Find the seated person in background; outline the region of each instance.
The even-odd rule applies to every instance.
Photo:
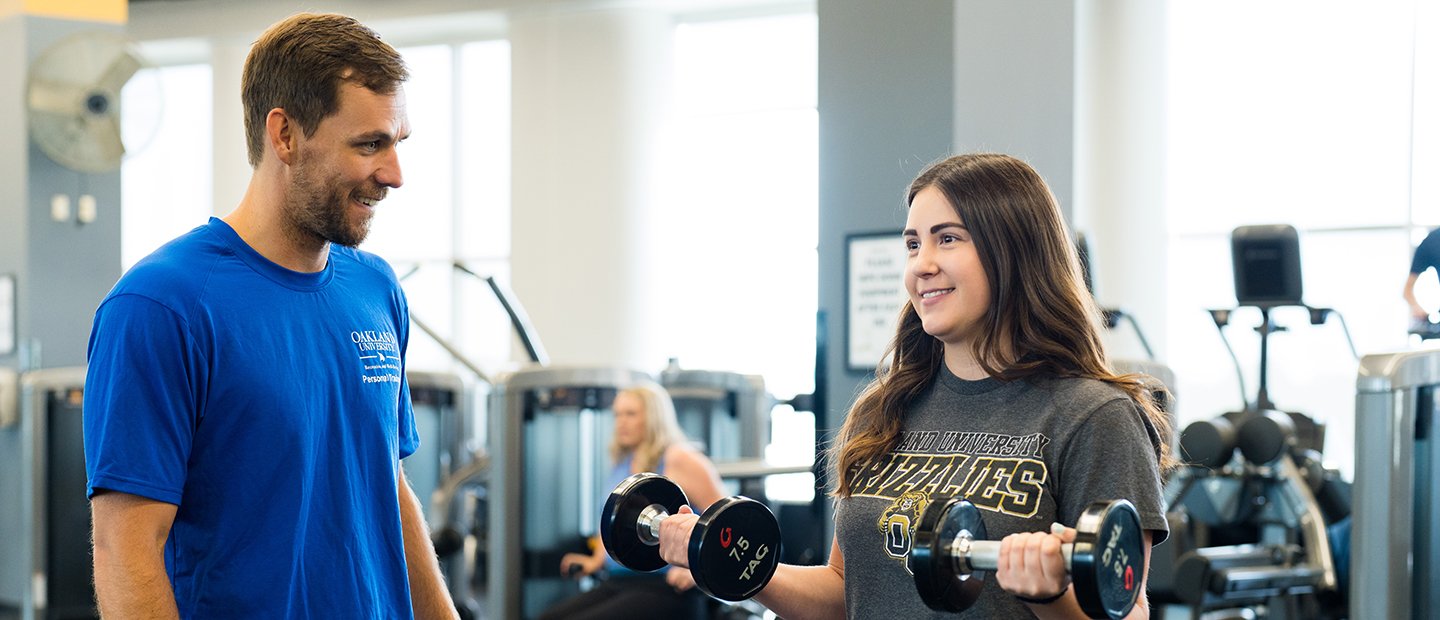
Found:
[[[1429,316],[1430,312],[1420,304],[1415,295],[1414,289],[1419,277],[1427,270],[1435,267],[1440,275],[1440,227],[1429,233],[1416,249],[1413,257],[1409,275],[1403,290],[1403,295],[1409,305],[1411,317],[1410,328],[1411,333],[1419,333],[1435,331],[1430,325]]]
[[[677,421],[673,403],[663,387],[648,383],[633,386],[618,393],[613,403],[615,426],[610,452],[614,466],[604,489],[613,489],[633,473],[652,472],[666,476],[680,486],[696,512],[700,512],[724,496],[722,484],[712,462],[689,444]],[[592,575],[604,567],[610,575],[596,587],[557,604],[541,614],[540,619],[588,619],[658,617],[673,618],[699,617],[704,611],[706,597],[694,587],[695,582],[688,569],[670,566],[654,573],[636,573],[621,566],[607,555],[598,534],[590,539],[591,554],[568,553],[561,560],[561,574],[579,577]],[[603,509],[603,505],[594,507],[597,513]]]

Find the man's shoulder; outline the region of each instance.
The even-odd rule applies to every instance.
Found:
[[[1440,251],[1440,228],[1436,228],[1431,230],[1421,242],[1419,247],[1427,250],[1428,251]]]
[[[352,263],[366,270],[371,271],[382,279],[398,285],[398,279],[393,268],[387,261],[375,254],[357,248],[342,246],[332,243],[330,253],[331,259],[344,262]]]
[[[194,299],[205,286],[217,261],[230,254],[230,249],[202,225],[165,244],[138,262],[120,278],[108,297],[126,294],[140,295],[164,302],[177,299]]]

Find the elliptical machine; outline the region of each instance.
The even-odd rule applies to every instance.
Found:
[[[1335,618],[1344,617],[1344,560],[1332,552],[1328,527],[1349,515],[1349,485],[1321,463],[1325,426],[1304,413],[1280,411],[1268,396],[1269,335],[1288,329],[1273,322],[1272,309],[1289,306],[1307,309],[1311,325],[1323,324],[1332,316],[1339,319],[1353,354],[1355,349],[1342,315],[1330,308],[1311,307],[1303,303],[1298,233],[1289,225],[1237,227],[1231,237],[1237,307],[1209,311],[1239,375],[1244,408],[1189,425],[1181,434],[1180,451],[1186,465],[1169,479],[1166,489],[1173,547],[1157,547],[1152,557],[1151,600],[1188,605],[1194,617]],[[1262,320],[1255,329],[1260,336],[1259,386],[1253,401],[1246,394],[1243,374],[1225,332],[1234,311],[1246,306],[1258,309]]]

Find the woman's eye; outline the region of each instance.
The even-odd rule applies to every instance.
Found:
[[[913,251],[918,249],[919,245],[918,240],[910,239],[905,240],[905,247],[909,250]]]

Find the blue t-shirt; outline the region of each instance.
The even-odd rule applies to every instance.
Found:
[[[1410,274],[1418,275],[1433,267],[1440,267],[1440,227],[1428,233],[1416,249],[1413,256]]]
[[[223,221],[214,219],[164,246],[126,273],[98,308],[90,340],[84,409],[85,453],[90,495],[103,488],[176,504],[177,512],[165,549],[165,561],[182,618],[412,618],[398,500],[398,462],[418,447],[403,359],[408,340],[408,308],[393,271],[384,261],[368,253],[332,245],[325,269],[313,274],[290,271],[256,253]]]

